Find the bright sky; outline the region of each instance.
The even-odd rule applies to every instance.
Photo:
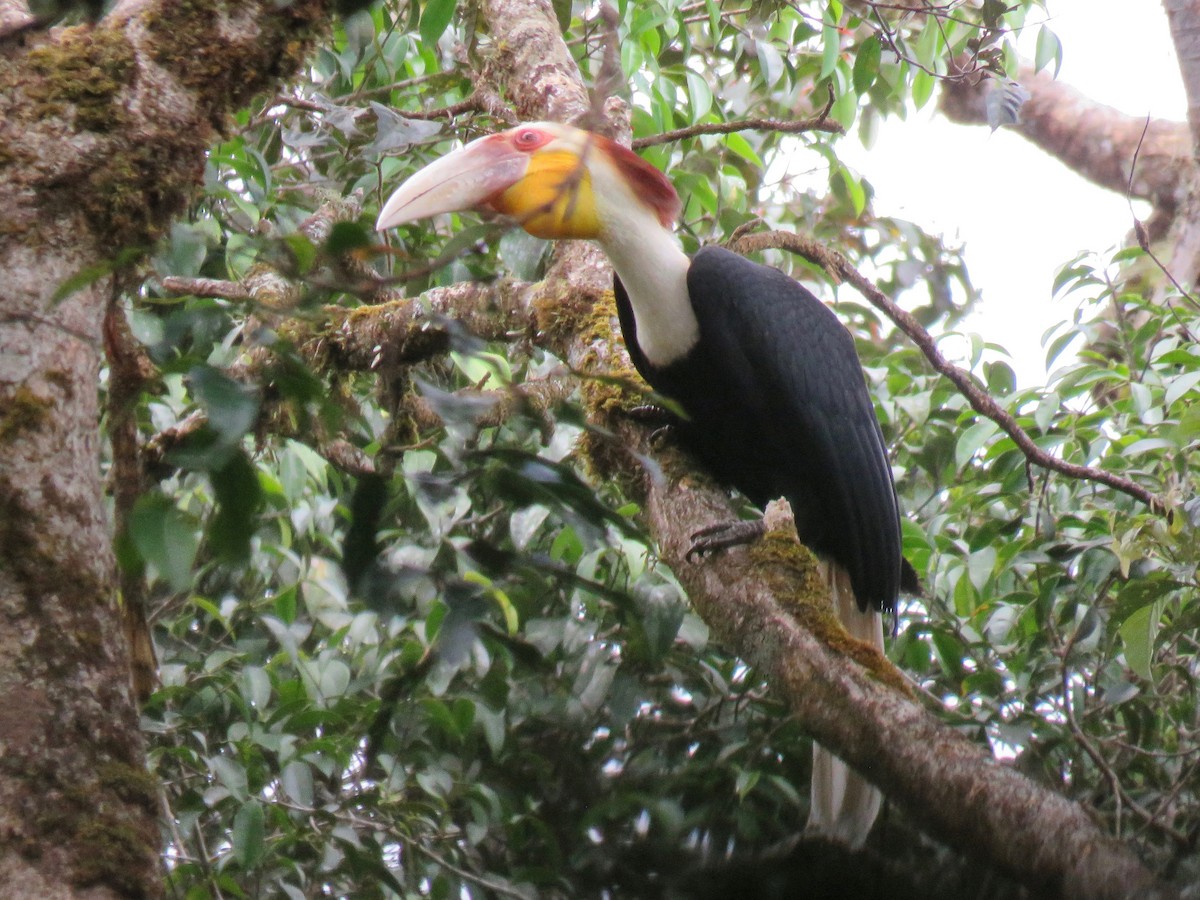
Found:
[[[887,121],[870,151],[848,140],[838,150],[842,159],[875,186],[875,212],[906,218],[964,248],[968,269],[983,300],[964,328],[1008,348],[1021,385],[1042,384],[1045,372],[1041,335],[1054,323],[1071,319],[1076,306],[1071,298],[1053,300],[1051,292],[1055,271],[1081,251],[1109,252],[1132,230],[1129,208],[1124,197],[1091,185],[1006,128],[992,134],[986,126],[955,126],[934,113],[934,101],[907,122]],[[1063,64],[1059,77],[1091,98],[1138,117],[1153,116],[1184,121],[1186,102],[1162,6],[1149,0],[1050,0],[1049,25],[1063,43]],[[1034,12],[1018,47],[1031,60],[1040,15]]]

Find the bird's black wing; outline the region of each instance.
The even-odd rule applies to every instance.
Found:
[[[702,358],[694,361],[705,378],[726,385],[742,403],[738,408],[727,405],[723,417],[731,420],[733,439],[741,441],[741,456],[725,474],[759,503],[784,495],[793,506],[802,540],[819,553],[830,556],[848,570],[860,607],[892,608],[900,587],[901,553],[898,508],[884,442],[851,336],[832,311],[792,278],[721,248],[709,247],[698,252],[688,273],[688,290],[700,325]],[[733,448],[727,442],[721,453],[728,458]]]

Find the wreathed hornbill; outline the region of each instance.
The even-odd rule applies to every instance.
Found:
[[[801,540],[822,558],[835,604],[851,634],[882,648],[881,612],[893,609],[902,580],[900,521],[888,458],[852,338],[833,312],[791,277],[718,247],[706,247],[689,259],[671,231],[681,208],[678,195],[665,175],[630,150],[606,138],[570,126],[544,122],[523,125],[479,139],[425,167],[402,185],[385,203],[375,227],[382,230],[436,214],[475,208],[505,213],[536,237],[598,240],[614,267],[616,301],[625,343],[636,369],[655,390],[675,401],[687,415],[676,426],[680,442],[720,480],[735,487],[760,507],[781,496],[790,501]],[[863,843],[881,805],[878,791],[826,751],[815,748],[810,829],[857,845]],[[704,534],[699,547],[719,546],[722,538]]]

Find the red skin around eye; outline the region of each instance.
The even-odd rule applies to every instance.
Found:
[[[507,136],[512,146],[516,149],[523,152],[532,152],[549,143],[553,138],[552,134],[535,129],[523,128],[510,132]]]

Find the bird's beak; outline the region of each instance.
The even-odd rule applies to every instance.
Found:
[[[488,201],[504,192],[522,179],[529,167],[530,155],[517,150],[499,134],[478,139],[421,169],[394,192],[381,210],[375,227],[379,231],[442,213],[462,211],[488,205]]]

